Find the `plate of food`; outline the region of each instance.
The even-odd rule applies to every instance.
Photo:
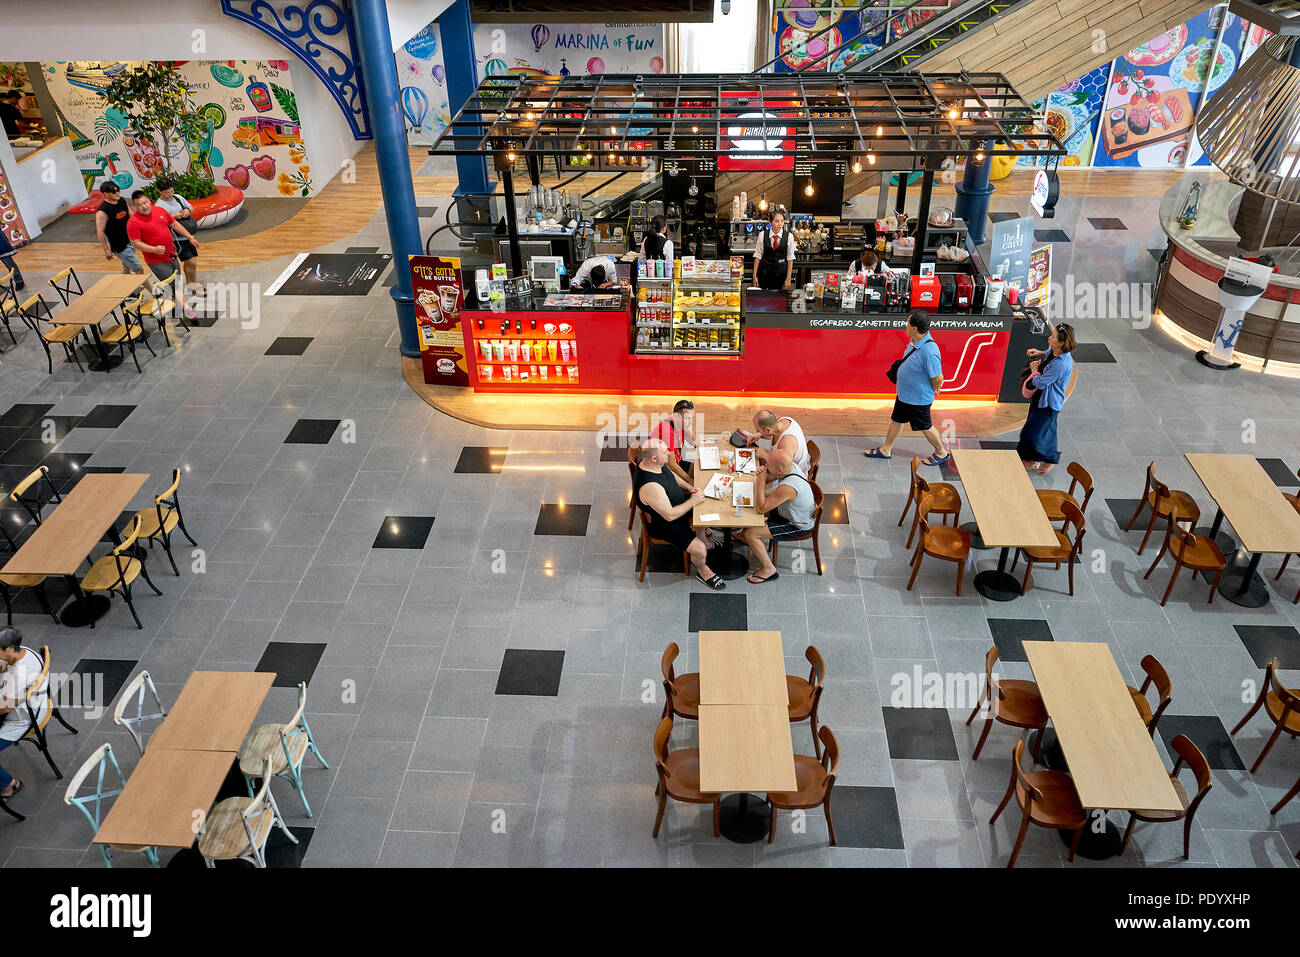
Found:
[[[1194,94],[1205,90],[1208,78],[1210,94],[1218,89],[1228,78],[1235,68],[1235,54],[1226,44],[1218,43],[1218,51],[1213,61],[1213,72],[1211,76],[1211,51],[1215,45],[1214,37],[1206,37],[1184,47],[1173,59],[1169,67],[1169,77],[1174,84]]]
[[[752,482],[734,482],[732,486],[732,502],[733,506],[740,506],[748,508],[753,506],[754,487]]]
[[[735,461],[735,471],[742,473],[751,473],[755,472],[757,462],[755,449],[749,448],[741,448],[736,450]]]
[[[1123,58],[1137,67],[1157,66],[1168,62],[1176,56],[1186,42],[1188,34],[1187,24],[1181,24],[1177,28],[1158,35],[1147,42],[1125,53]]]

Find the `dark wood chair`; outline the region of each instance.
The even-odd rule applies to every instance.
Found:
[[[1070,830],[1075,832],[1070,847],[1069,860],[1073,862],[1082,832],[1088,821],[1087,813],[1082,806],[1071,777],[1064,772],[1052,771],[1024,772],[1021,765],[1025,745],[1023,740],[1017,740],[1013,749],[1013,759],[1009,786],[1001,802],[990,819],[992,825],[1014,795],[1023,815],[1021,826],[1007,866],[1013,867],[1024,841],[1030,823],[1054,830]]]
[[[789,719],[792,724],[809,719],[816,757],[821,758],[818,730],[818,708],[823,689],[826,671],[824,660],[817,648],[810,644],[804,654],[810,665],[810,673],[807,679],[794,675],[786,675]]]
[[[1188,493],[1171,489],[1156,478],[1154,460],[1147,468],[1145,486],[1137,509],[1124,528],[1128,532],[1145,509],[1151,509],[1151,518],[1138,551],[1140,555],[1145,548],[1157,520],[1162,518],[1171,524],[1189,523],[1194,527],[1200,519],[1199,507]]]
[[[810,483],[816,483],[821,459],[821,452],[820,448],[815,441],[808,440],[806,444],[808,449],[810,464],[807,477]]]
[[[641,533],[638,545],[637,558],[639,565],[639,581],[644,582],[652,545],[666,545],[677,550],[679,546],[674,542],[655,538],[650,535],[648,521],[644,512],[641,512]],[[691,575],[689,555],[683,548],[682,553],[684,574]]]
[[[669,796],[678,802],[698,804],[711,804],[713,808],[713,834],[720,837],[720,796],[716,794],[706,794],[700,791],[699,749],[677,749],[669,752],[669,740],[673,724],[672,718],[664,716],[659,724],[654,736],[654,750],[658,783],[655,793],[659,798],[658,810],[652,834],[657,839]]]
[[[819,544],[820,526],[823,513],[824,495],[820,487],[814,482],[809,482],[814,498],[814,525],[808,533],[798,537],[782,539],[785,543],[789,543],[812,540],[813,544],[816,571],[819,576],[823,574],[822,564],[820,559]],[[771,556],[774,564],[777,560],[780,543],[774,540],[769,540]]]
[[[1263,692],[1241,720],[1230,732],[1234,735],[1263,707],[1276,727],[1250,769],[1251,773],[1255,773],[1281,733],[1285,732],[1292,737],[1300,737],[1300,690],[1285,688],[1277,675],[1278,658],[1274,657],[1265,668]]]
[[[961,498],[954,486],[944,482],[929,483],[919,475],[920,456],[913,456],[911,463],[911,474],[908,497],[897,525],[901,527],[914,504],[918,505],[926,493],[933,496],[932,512],[946,516],[950,514],[954,516],[953,525],[957,524],[961,509]],[[906,545],[909,549],[918,523],[914,516]]]
[[[1276,815],[1291,800],[1298,794],[1300,794],[1300,778],[1298,778],[1295,784],[1279,802],[1270,809],[1270,815]],[[1300,858],[1300,852],[1296,855]]]
[[[1294,495],[1289,493],[1283,493],[1284,497],[1293,505],[1297,512],[1300,512],[1300,493]],[[1290,560],[1291,554],[1286,554],[1274,580],[1280,580],[1288,565]],[[1292,603],[1300,604],[1300,590],[1298,590]],[[1299,469],[1296,476],[1300,477],[1300,471]]]
[[[1079,462],[1070,462],[1066,470],[1071,477],[1071,482],[1068,491],[1056,489],[1038,489],[1037,495],[1050,522],[1065,521],[1065,515],[1061,506],[1067,502],[1074,505],[1080,512],[1086,514],[1086,509],[1094,491],[1094,482],[1089,472]],[[1083,492],[1082,502],[1076,498],[1076,490],[1081,488]],[[1061,530],[1065,531],[1064,524]]]
[[[629,497],[630,509],[628,525],[628,531],[632,530],[638,508],[635,492],[635,480],[637,465],[637,460],[640,450],[640,443],[632,443],[628,449],[630,479],[632,483],[632,490]]]
[[[1144,576],[1148,579],[1167,552],[1174,558],[1174,566],[1169,583],[1160,602],[1162,607],[1167,603],[1181,570],[1185,567],[1192,570],[1193,578],[1199,573],[1215,572],[1206,603],[1212,603],[1227,563],[1226,557],[1213,539],[1184,530],[1178,525],[1172,522],[1167,526],[1165,538],[1155,560]]]
[[[1184,846],[1183,858],[1188,859],[1190,855],[1190,834],[1195,812],[1213,784],[1210,768],[1207,760],[1202,753],[1186,735],[1180,733],[1170,743],[1170,747],[1178,756],[1170,775],[1171,783],[1183,806],[1181,811],[1132,810],[1119,853],[1122,856],[1127,847],[1136,822],[1161,823],[1183,820]],[[1197,792],[1190,800],[1178,776],[1184,765],[1191,769],[1197,782]]]
[[[1156,726],[1160,718],[1172,700],[1172,682],[1165,668],[1153,655],[1146,655],[1139,664],[1147,675],[1139,689],[1128,685],[1128,690],[1140,715],[1150,734],[1154,737]],[[1153,683],[1160,698],[1154,712],[1145,694]]]
[[[957,563],[956,594],[960,598],[965,565],[970,555],[970,534],[965,529],[943,525],[931,526],[927,520],[933,504],[933,494],[926,494],[918,504],[917,521],[921,530],[921,535],[914,554],[909,564],[915,566],[906,590],[911,590],[917,577],[924,554],[938,559]]]
[[[1038,731],[1034,753],[1035,763],[1040,759],[1042,742],[1048,719],[1048,715],[1038,687],[1034,681],[1015,679],[994,680],[993,667],[999,659],[999,651],[995,644],[986,654],[986,679],[984,693],[967,720],[968,727],[983,708],[987,716],[984,727],[973,753],[972,760],[977,760],[994,721],[1018,728]]]
[[[698,719],[698,712],[700,701],[700,673],[675,674],[674,663],[680,652],[679,646],[673,641],[666,648],[661,659],[661,668],[664,678],[665,704],[661,717],[675,716],[694,720]]]
[[[1022,554],[1027,562],[1021,589],[1022,596],[1026,593],[1031,570],[1034,564],[1052,564],[1057,570],[1063,564],[1067,566],[1069,595],[1074,596],[1074,573],[1076,560],[1081,550],[1081,544],[1086,532],[1086,523],[1082,510],[1072,501],[1061,502],[1061,512],[1064,517],[1064,528],[1056,533],[1058,541],[1056,546],[1044,548],[1030,546],[1017,549],[1011,567],[1013,571]],[[1073,541],[1067,533],[1067,529],[1072,531]]]
[[[831,810],[831,796],[837,773],[839,757],[838,742],[829,727],[823,726],[815,739],[820,742],[819,757],[795,754],[794,758],[796,775],[796,790],[792,792],[767,793],[771,807],[768,844],[774,842],[777,810],[802,810],[823,807],[829,834],[829,844],[834,847],[837,843]]]

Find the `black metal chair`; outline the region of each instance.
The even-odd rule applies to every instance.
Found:
[[[66,307],[74,295],[83,295],[84,291],[73,267],[67,267],[54,275],[49,281],[49,285],[53,287]]]
[[[19,311],[25,324],[39,337],[47,356],[48,373],[52,374],[52,353],[49,344],[54,343],[62,346],[68,358],[75,362],[81,372],[86,372],[78,356],[74,345],[84,332],[83,327],[74,325],[58,325],[54,323],[49,307],[39,295],[34,295],[19,307]],[[42,331],[41,326],[42,321],[52,326],[49,331]],[[40,313],[43,308],[46,317],[42,320]]]

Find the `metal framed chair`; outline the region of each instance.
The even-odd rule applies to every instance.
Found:
[[[50,654],[48,645],[42,647],[43,668],[40,674],[24,694],[24,704],[30,723],[27,731],[15,744],[30,740],[42,754],[58,779],[62,779],[63,775],[55,762],[49,749],[46,729],[51,719],[55,719],[73,735],[79,731],[68,723],[52,700],[49,687]],[[28,652],[36,653],[34,649],[26,648]]]
[[[84,295],[84,291],[73,267],[67,267],[53,275],[48,282],[54,289],[60,298],[64,306],[68,305],[74,296]]]
[[[11,490],[9,497],[10,501],[22,507],[37,526],[41,525],[43,509],[48,506],[60,504],[63,498],[51,479],[49,468],[42,465],[30,473]]]
[[[113,712],[113,723],[126,729],[136,744],[140,754],[144,754],[145,746],[141,733],[145,722],[166,718],[166,710],[162,703],[148,670],[142,670],[123,688]],[[152,698],[155,711],[145,712],[146,691]],[[134,712],[129,715],[125,712],[134,697]]]
[[[20,317],[18,306],[18,293],[15,276],[15,270],[11,269],[0,273],[0,321],[4,326],[14,345],[18,345],[10,324],[11,320]]]
[[[306,753],[310,751],[325,769],[329,766],[317,747],[305,716],[306,682],[300,682],[298,686],[299,700],[297,711],[288,724],[264,724],[254,731],[239,754],[239,765],[249,791],[250,797],[254,795],[253,781],[268,767],[274,775],[286,778],[297,792],[307,816],[312,817],[313,813],[306,797],[301,772]]]
[[[181,471],[173,468],[171,485],[155,498],[153,508],[140,510],[135,516],[140,522],[140,539],[148,541],[151,547],[155,540],[161,543],[175,574],[179,577],[179,571],[174,559],[171,547],[171,535],[178,528],[192,546],[198,545],[185,527],[179,499],[179,487],[181,479]]]
[[[163,595],[149,577],[144,560],[144,554],[135,547],[139,534],[141,523],[137,515],[130,522],[120,544],[115,547],[112,552],[95,562],[82,580],[81,589],[85,592],[105,591],[111,596],[115,591],[121,593],[138,627],[144,628],[135,609],[131,588],[133,581],[142,576],[156,595]]]
[[[72,777],[64,793],[64,803],[81,811],[90,823],[92,835],[98,832],[107,813],[106,802],[122,794],[126,781],[110,745],[105,743],[92,753]],[[143,854],[154,868],[160,867],[158,847],[140,845],[97,845],[108,869],[112,867],[111,850]],[[83,785],[92,773],[96,774],[94,790],[86,794],[79,793]]]
[[[47,576],[38,574],[8,574],[0,573],[0,597],[4,601],[6,612],[6,621],[8,625],[13,625],[13,600],[10,589],[21,590],[25,588],[33,589],[43,611],[57,624],[59,620],[51,606],[44,584]]]
[[[183,291],[175,285],[179,273],[174,270],[171,275],[155,282],[151,288],[151,294],[157,306],[153,313],[157,319],[160,331],[167,337],[166,329],[164,324],[167,317],[171,312],[164,314],[162,310],[163,305],[169,303],[174,307],[177,299]],[[180,323],[187,333],[192,331],[186,322],[183,310],[175,311],[174,316]]]
[[[272,828],[277,826],[294,845],[299,843],[285,822],[271,792],[272,760],[269,754],[264,760],[260,776],[262,780],[261,787],[249,798],[234,797],[223,800],[214,807],[206,818],[198,838],[198,848],[208,868],[213,868],[217,860],[245,860],[259,868],[266,868],[265,850]]]
[[[85,333],[81,326],[55,324],[48,306],[39,295],[34,295],[19,306],[19,312],[24,322],[40,340],[47,356],[48,373],[52,375],[52,352],[49,345],[56,344],[62,346],[67,357],[75,362],[81,372],[85,372],[75,348],[75,343]],[[51,326],[50,331],[42,331],[42,321]],[[41,314],[42,309],[45,315],[43,320]]]
[[[120,307],[122,322],[111,327],[101,335],[101,342],[106,346],[116,346],[124,359],[128,349],[138,373],[142,372],[136,351],[136,341],[142,341],[152,356],[157,356],[148,340],[149,333],[145,326],[143,317],[124,307]]]

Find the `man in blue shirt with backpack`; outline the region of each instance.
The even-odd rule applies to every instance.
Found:
[[[913,311],[908,318],[907,331],[910,341],[903,357],[894,367],[897,395],[884,445],[863,452],[869,458],[888,459],[892,457],[892,449],[904,424],[910,424],[912,431],[922,433],[936,451],[922,462],[927,465],[938,466],[949,460],[950,455],[937,428],[932,424],[931,407],[944,382],[939,349],[929,333],[930,319],[925,312]]]

